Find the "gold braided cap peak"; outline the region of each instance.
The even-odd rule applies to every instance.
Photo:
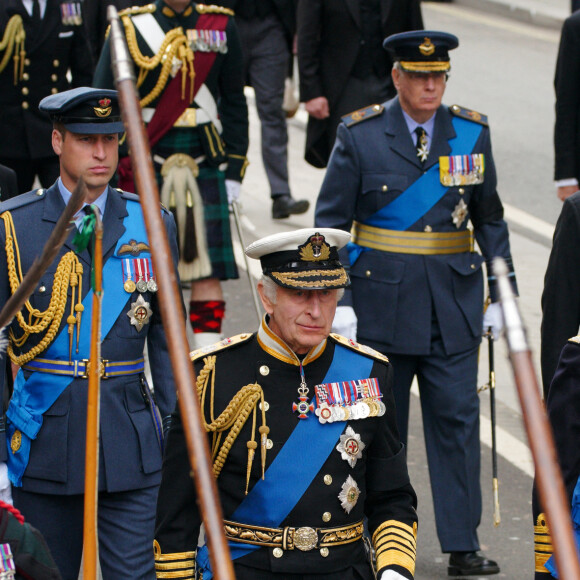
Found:
[[[235,345],[237,345],[247,340],[252,337],[252,333],[242,333],[229,338],[224,339],[213,344],[190,352],[190,360],[193,362],[203,357],[214,353]]]
[[[201,14],[210,13],[214,13],[225,14],[233,17],[236,13],[232,10],[221,6],[214,5],[196,4],[196,8],[197,12]]]
[[[388,357],[381,353],[370,347],[351,340],[341,335],[335,333],[331,333],[330,336],[334,341],[355,351],[367,356],[386,363],[390,363]]]
[[[157,7],[154,3],[143,6],[135,6],[129,7],[118,12],[119,17],[124,16],[131,16],[139,14],[151,13],[155,12]]]

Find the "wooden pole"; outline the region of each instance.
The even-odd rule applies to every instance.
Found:
[[[560,580],[580,580],[580,569],[571,522],[569,504],[558,463],[552,431],[540,397],[540,392],[524,327],[508,277],[508,270],[504,260],[496,257],[493,263],[493,271],[496,276],[505,324],[509,353],[523,415],[524,423],[535,466],[535,475],[540,501],[545,511]]]
[[[140,198],[159,288],[159,302],[176,385],[186,441],[201,513],[208,542],[209,554],[214,578],[221,580],[235,580],[229,548],[223,531],[223,517],[206,434],[201,422],[201,413],[197,396],[195,372],[190,361],[184,314],[181,307],[182,299],[165,229],[160,210],[160,201],[146,132],[142,120],[140,107],[131,60],[116,9],[109,5],[108,16],[111,25],[110,40],[114,76],[128,139],[129,148],[136,188]]]
[[[101,324],[102,296],[102,249],[103,227],[98,209],[94,212],[96,219],[94,235],[95,241],[92,259],[92,270],[94,281],[92,304],[90,353],[88,369],[88,392],[87,417],[85,471],[84,516],[83,533],[83,580],[97,580],[98,574],[98,487],[100,398]]]

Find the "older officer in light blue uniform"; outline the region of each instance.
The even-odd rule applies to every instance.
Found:
[[[443,552],[450,553],[449,575],[498,574],[499,566],[480,553],[477,530],[481,515],[479,405],[476,389],[478,349],[484,327],[493,326],[496,335],[501,324],[494,280],[488,266],[494,256],[503,256],[511,266],[508,232],[496,186],[496,176],[486,116],[455,105],[441,105],[450,66],[448,51],[458,46],[458,39],[450,34],[432,31],[415,31],[389,36],[383,45],[393,56],[392,76],[398,95],[388,102],[359,110],[343,118],[316,208],[316,225],[353,231],[348,256],[340,256],[349,262],[353,289],[338,308],[335,326],[340,333],[349,328],[352,335],[358,323],[358,340],[388,355],[395,370],[394,389],[399,429],[404,441],[407,435],[410,387],[414,376],[418,378],[438,534]],[[491,303],[483,320],[484,292],[482,262],[487,261]],[[484,256],[473,251],[473,234]]]
[[[138,197],[111,188],[108,184],[118,164],[118,134],[123,131],[116,91],[82,87],[44,98],[39,107],[53,119],[52,145],[60,160],[60,177],[53,186],[20,195],[0,204],[0,305],[5,303],[39,254],[81,176],[87,187],[85,202],[97,208],[103,219],[103,273],[100,424],[98,523],[99,555],[104,579],[155,578],[151,549],[157,492],[161,477],[162,443],[159,416],[168,416],[176,405],[175,389],[159,309],[151,252]],[[79,252],[73,242],[75,228],[22,310],[22,316],[11,322],[8,351],[12,364],[20,367],[7,414],[8,471],[15,505],[45,537],[64,579],[77,580],[82,553],[87,379],[91,324],[91,254],[88,248]],[[147,342],[159,414],[155,412],[153,396],[145,380],[143,352]],[[175,225],[172,216],[160,207],[168,233],[175,263],[177,259]],[[10,371],[6,355],[1,360],[1,376]],[[82,228],[82,209],[75,221]]]

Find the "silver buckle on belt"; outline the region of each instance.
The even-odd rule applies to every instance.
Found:
[[[293,541],[294,547],[302,551],[309,551],[315,549],[318,543],[318,534],[315,529],[308,527],[302,527],[295,530],[293,536]]]

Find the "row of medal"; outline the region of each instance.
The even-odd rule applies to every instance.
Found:
[[[457,186],[481,184],[484,180],[484,173],[485,167],[484,154],[475,154],[448,156],[439,158],[440,172],[440,180],[443,185],[448,186]]]
[[[82,25],[83,21],[82,16],[82,7],[81,2],[64,2],[60,4],[61,12],[61,21],[63,25],[70,26],[78,26]]]
[[[141,293],[148,292],[157,292],[158,288],[153,270],[151,258],[122,259],[123,275],[123,286],[125,291],[131,294],[136,290]]]
[[[226,32],[219,30],[209,30],[187,29],[187,36],[190,46],[193,51],[208,52],[219,52],[225,54],[228,50]]]
[[[321,423],[364,419],[368,417],[383,416],[386,410],[386,406],[381,400],[382,396],[377,378],[368,378],[359,380],[320,384],[314,387],[317,405],[315,412]]]

